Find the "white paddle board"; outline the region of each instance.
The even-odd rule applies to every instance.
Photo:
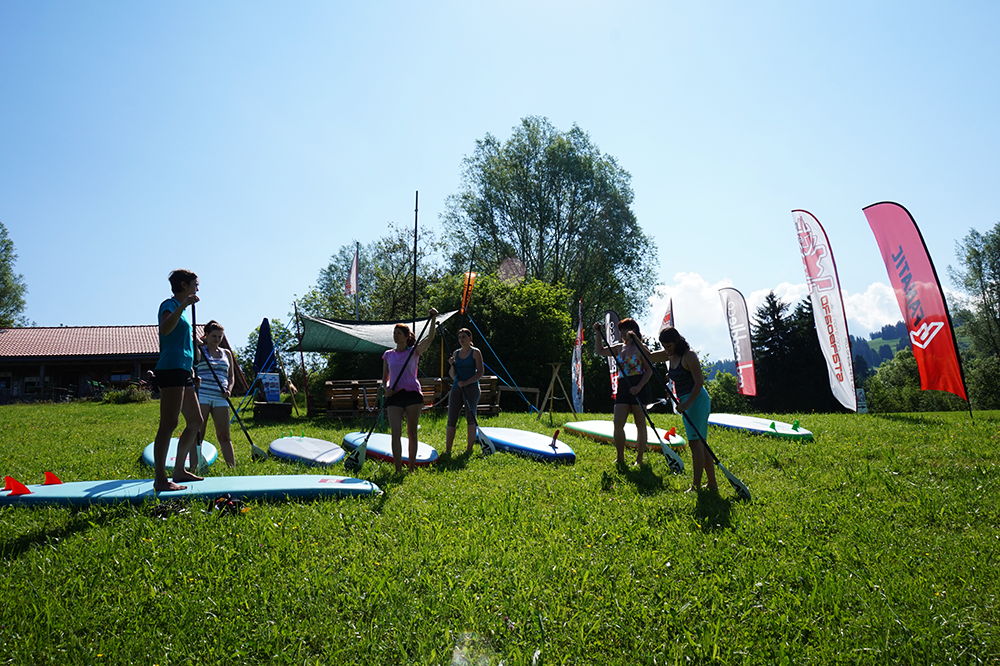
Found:
[[[185,483],[186,490],[167,492],[153,491],[153,480],[109,480],[30,485],[24,486],[9,477],[5,480],[6,488],[0,492],[0,506],[53,504],[79,506],[94,504],[139,503],[147,500],[181,498],[216,499],[227,494],[242,500],[278,500],[288,498],[314,498],[340,496],[356,496],[380,494],[378,486],[368,481],[351,477],[314,475],[263,475],[259,476],[231,476],[209,477],[202,481]]]
[[[368,440],[366,457],[384,461],[393,462],[393,458],[391,446],[391,435],[384,433],[373,433]],[[426,444],[418,441],[417,456],[414,464],[418,466],[427,465],[436,461],[438,457],[437,450]],[[344,436],[344,447],[352,452],[365,440],[366,432],[351,432]],[[401,457],[404,465],[409,465],[409,443],[405,434],[402,439]]]
[[[813,440],[813,433],[799,426],[797,420],[792,424],[765,418],[721,413],[721,414],[712,413],[708,420],[709,424],[720,427],[777,437],[800,440]]]
[[[343,448],[331,442],[309,437],[286,436],[275,440],[269,446],[270,453],[278,457],[291,461],[313,466],[329,466],[339,462],[346,456]]]
[[[586,436],[600,441],[614,443],[614,426],[612,421],[593,420],[593,421],[567,422],[564,427],[575,434]],[[687,445],[686,440],[676,432],[675,428],[668,429],[657,428],[660,438],[669,443],[670,447],[676,451],[683,451]],[[626,444],[629,448],[636,448],[638,432],[634,423],[629,422],[624,425]],[[654,451],[661,451],[661,446],[647,423],[647,448]]]
[[[575,463],[575,453],[569,446],[557,439],[553,443],[553,437],[534,432],[511,428],[495,427],[481,427],[482,431],[494,444],[497,450],[539,460],[551,462],[563,462],[571,464]]]
[[[212,443],[203,440],[201,447],[201,452],[207,466],[214,463],[218,456],[218,452],[216,448]],[[168,449],[166,460],[166,469],[171,470],[174,468],[176,461],[178,438],[171,438]],[[155,467],[153,451],[154,443],[151,443],[144,448],[142,455],[142,462],[149,467]]]

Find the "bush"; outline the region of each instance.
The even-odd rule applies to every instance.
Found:
[[[110,390],[105,392],[103,398],[103,403],[114,404],[141,403],[152,400],[151,392],[147,388],[142,388],[134,384],[130,384],[123,389],[117,390]]]

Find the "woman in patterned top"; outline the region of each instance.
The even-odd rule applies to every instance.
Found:
[[[606,346],[602,335],[597,338],[597,354],[604,356],[614,356],[617,362],[619,378],[613,413],[614,439],[617,455],[616,465],[625,466],[624,452],[626,441],[624,427],[627,421],[631,413],[637,429],[637,454],[636,463],[641,466],[646,447],[647,435],[643,404],[649,402],[649,390],[647,384],[652,374],[652,368],[648,365],[628,333],[632,332],[637,339],[641,336],[638,324],[632,318],[624,318],[619,323],[619,329],[627,342],[614,344],[610,347]],[[603,325],[598,322],[594,324],[594,331],[602,331]]]
[[[224,334],[224,329],[216,320],[210,320],[204,327],[203,345],[196,351],[197,364],[196,371],[200,381],[198,395],[203,419],[207,422],[210,413],[214,423],[219,447],[228,466],[235,467],[235,458],[234,449],[230,434],[229,398],[234,381],[234,371],[235,363],[230,350],[220,347]]]

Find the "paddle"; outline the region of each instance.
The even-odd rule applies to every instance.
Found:
[[[669,467],[674,474],[682,474],[684,471],[684,464],[682,459],[676,454],[668,443],[663,442],[644,405],[639,401],[638,396],[633,396],[636,402],[640,407],[660,446]],[[602,329],[598,328],[598,330],[606,347],[610,349],[607,337]],[[627,375],[619,374],[619,377],[625,379],[626,389],[630,391],[632,387]]]
[[[201,348],[203,356],[206,358],[206,362],[221,392],[225,398],[230,409],[233,413],[242,430],[251,446],[251,456],[252,460],[262,459],[268,457],[268,453],[264,450],[254,444],[250,436],[244,423],[236,411],[219,378],[214,368],[208,359],[207,347],[203,346]]]
[[[202,470],[207,468],[207,462],[203,455],[201,447],[203,436],[202,428],[198,428],[195,445],[198,460],[197,467],[199,473],[203,473]],[[191,325],[192,331],[192,340],[193,344],[192,351],[194,352],[198,347],[195,304],[191,303],[191,309],[192,321]],[[198,399],[198,384],[195,380],[194,388],[196,399],[199,403],[199,411],[200,409],[200,402]],[[180,463],[183,467],[187,460],[181,459]]]
[[[745,484],[725,467],[708,444],[707,440],[699,431],[685,411],[680,413],[683,418],[702,442],[716,465],[721,470],[735,490],[740,499],[751,500],[751,495]],[[677,397],[673,393],[666,382],[653,365],[641,342],[637,342],[636,346],[646,361],[665,388],[670,400],[679,408],[680,403]]]
[[[361,444],[344,459],[344,466],[346,470],[353,472],[357,472],[361,470],[366,459],[367,446],[369,439],[380,419],[382,412],[385,408],[386,399],[383,399],[378,413]],[[420,340],[426,331],[431,318],[428,318],[410,350],[406,360],[402,366],[400,372],[397,376],[390,389],[394,391],[402,375],[402,370],[404,370],[409,363]]]
[[[482,430],[479,426],[477,420],[476,442],[480,444],[483,455],[493,455],[496,451],[496,446],[492,441]],[[459,387],[461,394],[462,392],[468,414],[466,418],[476,418],[476,409],[471,403],[464,387]]]

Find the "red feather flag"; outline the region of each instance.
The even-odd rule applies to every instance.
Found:
[[[968,401],[956,342],[946,302],[934,267],[921,234],[909,212],[901,205],[890,202],[882,202],[863,209],[878,243],[907,328],[921,379],[921,389],[947,391]]]

